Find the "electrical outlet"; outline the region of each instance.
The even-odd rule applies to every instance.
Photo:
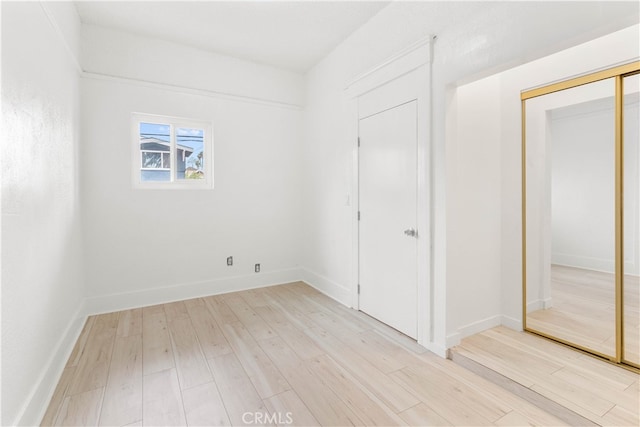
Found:
[[[258,273],[260,272],[260,264],[258,263],[259,264],[255,264],[255,272]]]
[[[228,257],[227,258],[227,266],[232,266],[233,264],[233,258],[234,257],[230,256]]]

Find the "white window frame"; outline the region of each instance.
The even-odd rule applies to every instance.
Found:
[[[213,144],[212,123],[207,121],[177,117],[157,115],[142,113],[132,113],[132,131],[131,136],[132,158],[131,167],[133,188],[138,189],[213,189],[213,172],[214,168],[213,159]],[[205,166],[203,179],[177,179],[177,145],[176,128],[191,128],[203,130],[203,157]],[[140,150],[140,123],[147,123],[169,125],[170,129],[170,169],[162,168],[142,168],[142,151],[156,151],[154,150]],[[170,171],[170,181],[153,182],[141,180],[141,170]]]

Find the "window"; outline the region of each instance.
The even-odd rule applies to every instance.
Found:
[[[211,123],[194,120],[134,113],[133,118],[133,182],[135,188],[163,189],[174,188],[212,188],[213,184],[212,128]]]

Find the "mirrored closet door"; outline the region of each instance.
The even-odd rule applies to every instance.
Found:
[[[526,330],[548,337],[615,362],[640,367],[640,312],[639,305],[640,283],[640,208],[639,92],[640,64],[638,62],[522,92],[523,146],[523,320]]]

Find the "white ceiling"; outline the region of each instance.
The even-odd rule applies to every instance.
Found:
[[[318,62],[342,41],[379,11],[391,2],[385,1],[235,1],[116,1],[76,1],[77,10],[83,23],[97,25],[184,44],[219,53],[299,72],[305,72]]]

